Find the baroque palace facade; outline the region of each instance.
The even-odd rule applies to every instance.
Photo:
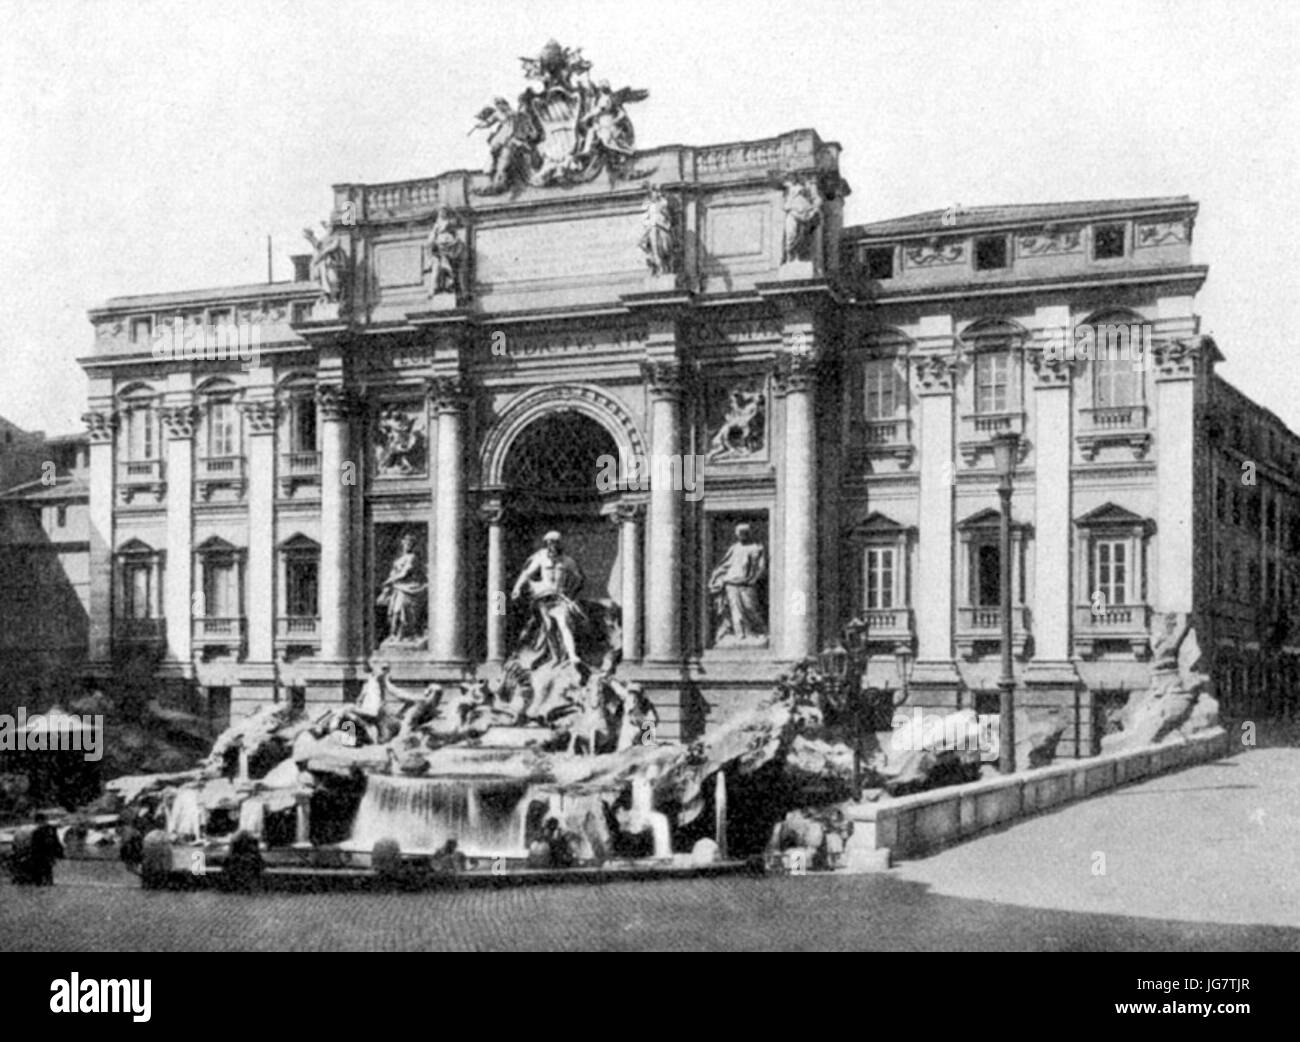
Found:
[[[855,615],[868,623],[867,684],[914,704],[981,707],[997,681],[999,548],[991,438],[1007,430],[1021,435],[1013,505],[1014,636],[1020,705],[1068,711],[1065,755],[1092,753],[1107,702],[1145,685],[1149,632],[1160,612],[1190,612],[1217,680],[1230,697],[1296,676],[1286,608],[1295,601],[1300,525],[1296,436],[1215,376],[1218,348],[1200,332],[1193,300],[1207,273],[1189,259],[1196,205],[1184,197],[947,211],[846,228],[838,146],[805,129],[751,143],[636,150],[627,109],[646,93],[593,82],[580,54],[547,45],[516,104],[500,99],[480,113],[492,167],[391,184],[335,186],[333,212],[288,282],[112,299],[91,312],[95,349],[89,357],[90,670],[106,682],[164,685],[235,713],[276,698],[323,704],[351,696],[374,657],[404,683],[452,683],[502,667],[529,615],[511,594],[518,575],[552,529],[586,576],[581,598],[616,609],[622,673],[644,684],[668,737],[692,734],[770,688],[780,669],[820,650]],[[1078,333],[1099,328],[1126,350],[1099,361]]]

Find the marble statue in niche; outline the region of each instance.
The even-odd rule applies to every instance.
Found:
[[[734,528],[735,539],[711,574],[708,586],[712,599],[715,624],[714,645],[720,647],[764,643],[766,639],[766,625],[760,599],[761,584],[766,576],[767,560],[764,546],[753,538],[752,526],[742,522]]]
[[[401,537],[398,554],[392,560],[387,577],[381,585],[376,603],[385,610],[388,630],[385,642],[411,643],[420,640],[424,634],[424,623],[428,589],[422,564],[416,550],[416,540],[412,534],[406,533]]]

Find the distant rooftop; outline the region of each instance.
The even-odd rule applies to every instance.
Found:
[[[0,500],[19,500],[28,502],[51,501],[66,501],[72,499],[89,499],[89,487],[82,478],[60,473],[52,486],[39,479],[28,482],[0,492]]]
[[[1193,208],[1197,205],[1186,195],[1178,196],[1006,205],[959,207],[927,211],[896,218],[852,226],[845,229],[845,237],[882,237],[930,233],[946,233],[978,227],[1058,222],[1129,213]]]

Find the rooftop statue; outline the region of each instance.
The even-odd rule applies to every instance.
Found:
[[[568,185],[589,182],[606,169],[616,169],[634,153],[635,133],[625,106],[648,97],[648,91],[625,87],[614,91],[608,81],[592,82],[589,62],[581,56],[581,49],[564,48],[551,39],[536,58],[521,58],[525,76],[541,87],[528,86],[519,96],[516,107],[500,96],[478,113],[473,130],[487,130],[491,160],[487,170],[490,182],[479,194],[499,194],[524,186]]]
[[[311,228],[304,229],[303,234],[314,250],[310,269],[313,280],[320,286],[322,300],[331,303],[340,302],[342,298],[344,274],[347,263],[347,252],[342,238],[322,222],[323,237],[318,236]]]

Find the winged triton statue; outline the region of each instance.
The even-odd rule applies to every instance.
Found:
[[[591,81],[591,65],[577,48],[562,47],[551,39],[536,58],[521,58],[524,74],[532,82],[519,96],[516,106],[500,96],[478,113],[472,130],[487,130],[490,162],[486,171],[490,182],[479,194],[499,194],[524,186],[574,185],[589,182],[606,169],[617,170],[635,153],[635,133],[625,106],[647,99],[648,91],[625,87],[614,91],[607,80]]]

